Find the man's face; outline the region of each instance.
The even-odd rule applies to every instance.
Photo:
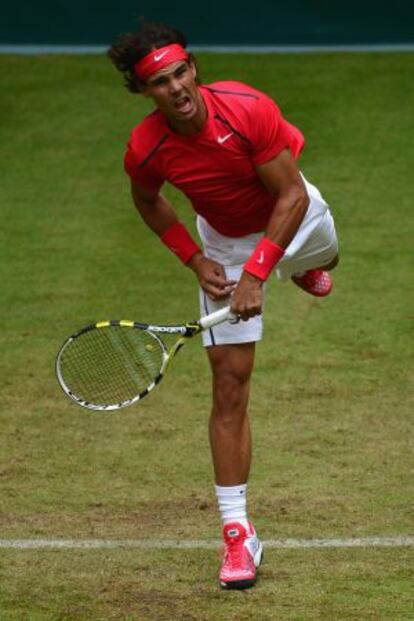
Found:
[[[184,61],[177,61],[159,71],[147,79],[146,85],[142,92],[144,96],[151,97],[154,101],[159,109],[164,113],[171,122],[173,126],[178,126],[183,122],[194,120],[200,113],[200,107],[202,104],[202,99],[196,83],[196,69],[194,64]]]

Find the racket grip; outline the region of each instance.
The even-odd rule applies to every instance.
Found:
[[[238,320],[237,316],[230,312],[230,306],[226,306],[200,319],[199,323],[202,329],[208,329],[223,322],[227,320],[237,321]]]

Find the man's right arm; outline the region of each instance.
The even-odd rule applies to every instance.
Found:
[[[131,191],[134,204],[145,223],[155,233],[174,251],[171,245],[165,241],[169,231],[180,225],[176,212],[168,200],[157,191],[153,192],[145,189],[135,181],[131,179]],[[227,279],[223,266],[217,262],[203,256],[202,251],[198,250],[185,263],[196,275],[202,288],[211,299],[216,300],[225,299],[233,290],[236,283]]]
[[[161,237],[169,227],[178,222],[177,216],[172,206],[158,191],[154,192],[145,189],[132,179],[131,181],[131,192],[134,204],[142,218],[149,228],[154,231],[157,235]]]

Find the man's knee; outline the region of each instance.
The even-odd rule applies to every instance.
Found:
[[[234,373],[230,371],[226,371],[219,375],[214,375],[213,382],[213,397],[215,409],[223,413],[245,409],[248,396],[248,392],[250,376],[244,374]]]
[[[224,417],[231,416],[233,412],[242,412],[246,410],[248,400],[250,380],[254,361],[254,343],[210,348],[209,355],[213,376],[213,413]]]

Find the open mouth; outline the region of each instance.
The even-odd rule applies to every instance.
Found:
[[[192,109],[192,104],[191,99],[186,95],[184,95],[180,97],[174,102],[174,105],[175,109],[181,112],[188,112]]]

